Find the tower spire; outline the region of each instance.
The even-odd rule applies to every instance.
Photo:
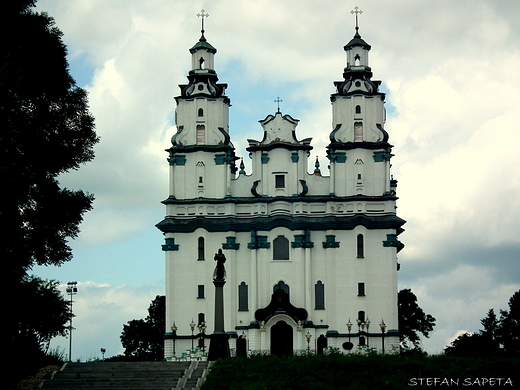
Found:
[[[201,32],[203,36],[205,31],[204,26],[204,19],[205,17],[209,17],[209,14],[203,9],[196,15],[201,18]]]
[[[358,32],[359,28],[358,19],[358,15],[362,14],[363,12],[357,5],[356,7],[355,5],[354,10],[351,11],[351,14],[355,15],[355,19],[356,25],[355,27],[356,31],[356,35]]]

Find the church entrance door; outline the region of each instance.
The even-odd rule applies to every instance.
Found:
[[[271,354],[276,355],[293,355],[293,330],[291,326],[284,321],[281,320],[271,327]]]

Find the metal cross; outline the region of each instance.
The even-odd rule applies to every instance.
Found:
[[[363,11],[356,6],[355,5],[354,10],[351,11],[351,14],[355,14],[356,22],[356,29],[358,29],[358,15],[363,13]]]
[[[278,111],[276,112],[280,112],[280,103],[284,101],[281,99],[279,98],[281,97],[277,97],[274,101],[276,104],[277,102],[277,107]]]
[[[209,14],[203,9],[196,15],[199,17],[201,17],[202,21],[202,33],[204,33],[204,18],[209,16]]]

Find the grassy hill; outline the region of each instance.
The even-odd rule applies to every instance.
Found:
[[[201,390],[281,390],[362,389],[408,389],[455,388],[520,388],[520,358],[459,358],[443,356],[429,356],[369,355],[367,356],[333,354],[329,355],[290,356],[286,357],[270,356],[255,356],[248,358],[235,358],[217,361]]]

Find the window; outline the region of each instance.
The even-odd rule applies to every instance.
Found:
[[[199,184],[203,184],[203,177],[201,176],[199,176],[198,181]]]
[[[205,260],[205,241],[204,237],[199,237],[198,240],[198,260]]]
[[[361,114],[361,107],[360,105],[356,105],[355,109],[355,113],[357,114]]]
[[[248,311],[248,287],[246,283],[242,282],[238,287],[238,311]]]
[[[318,310],[324,310],[325,308],[324,286],[324,284],[320,281],[318,281],[315,285],[315,309]]]
[[[202,56],[199,60],[199,67],[200,69],[204,69],[204,63],[205,61],[203,57]]]
[[[199,313],[198,316],[198,323],[199,325],[203,323],[205,323],[205,314],[203,313]]]
[[[360,59],[361,59],[359,55],[360,54],[356,54],[354,61],[355,61],[355,66],[359,66],[360,64]]]
[[[204,289],[205,291],[204,285],[198,285],[198,293],[197,297],[198,299],[202,299],[205,298],[205,293]]]
[[[275,188],[285,188],[285,175],[275,175]]]
[[[365,296],[365,283],[358,283],[358,296]]]
[[[274,286],[273,291],[274,292],[278,291],[276,290],[281,290],[285,292],[289,298],[290,292],[290,290],[288,285],[282,281],[280,281]]]
[[[203,144],[205,144],[205,126],[203,125],[197,125],[196,130],[196,142],[198,145]]]
[[[363,140],[363,126],[362,122],[355,122],[354,125],[354,142],[362,142]]]
[[[204,115],[204,110],[201,108],[199,108],[198,111],[198,117],[203,117]]]
[[[357,237],[357,258],[364,258],[364,238],[362,234],[358,234]]]
[[[362,321],[360,322],[365,322],[365,312],[363,311],[359,311],[358,314],[358,320]]]
[[[273,240],[273,260],[289,260],[289,240],[283,236],[278,236],[277,238]]]

